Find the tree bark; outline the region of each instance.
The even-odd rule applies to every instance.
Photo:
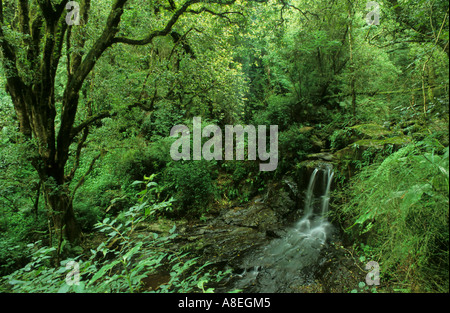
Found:
[[[44,188],[44,193],[48,207],[48,211],[50,215],[57,238],[65,237],[69,242],[76,243],[80,237],[81,233],[81,229],[76,221],[71,198],[67,189],[60,190],[61,186],[54,188],[47,185]]]

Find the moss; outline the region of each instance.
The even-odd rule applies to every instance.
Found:
[[[405,136],[397,136],[395,137],[388,138],[382,139],[363,139],[359,140],[352,144],[352,146],[361,147],[383,147],[388,144],[395,145],[400,145],[400,146],[408,143],[411,141],[409,137]]]
[[[359,124],[361,125],[356,125],[350,128],[355,130],[359,132],[364,135],[365,138],[383,138],[388,136],[392,134],[392,131],[390,131],[382,126],[377,124]]]

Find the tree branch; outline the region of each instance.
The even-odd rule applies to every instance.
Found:
[[[70,173],[65,177],[65,181],[71,181],[73,178],[75,174],[78,169],[81,156],[81,152],[87,139],[89,132],[89,128],[87,127],[83,129],[83,135],[78,142],[75,158],[75,162],[73,167]]]
[[[103,31],[99,38],[95,42],[87,54],[76,69],[67,84],[64,92],[63,101],[63,109],[61,115],[61,126],[57,137],[58,153],[57,159],[63,164],[67,161],[69,147],[73,138],[73,128],[78,106],[79,93],[82,87],[84,81],[95,65],[97,61],[106,49],[111,46],[112,40],[118,31],[118,26],[123,12],[123,8],[128,0],[115,0],[113,4]],[[79,129],[84,128],[84,126]]]
[[[187,10],[186,14],[187,13],[196,14],[200,14],[204,12],[208,13],[212,15],[218,16],[224,18],[225,18],[230,21],[230,19],[225,15],[228,14],[237,14],[243,16],[245,15],[241,12],[235,11],[215,12],[205,7],[200,8],[202,9],[196,10]]]
[[[72,201],[73,199],[75,194],[78,188],[81,187],[84,182],[86,178],[90,173],[93,169],[96,162],[103,154],[104,153],[103,151],[93,158],[88,169],[85,173],[80,179],[72,192],[71,199]]]
[[[95,122],[104,118],[113,116],[117,114],[118,113],[112,113],[109,111],[103,111],[99,113],[90,117],[81,123],[77,126],[72,128],[72,130],[70,134],[70,138],[71,140],[81,132],[82,130],[91,125]]]
[[[21,33],[26,34],[30,34],[29,23],[28,3],[28,1],[26,0],[19,0],[18,2],[19,22],[19,29]]]
[[[32,133],[30,122],[25,104],[24,98],[29,90],[20,76],[17,66],[16,52],[14,46],[8,41],[3,32],[3,25],[4,21],[3,10],[3,1],[0,1],[0,49],[2,60],[2,65],[6,73],[6,90],[11,96],[19,122],[20,132],[27,137],[31,137]]]
[[[291,4],[286,2],[286,0],[280,0],[281,4],[282,2],[283,8],[286,7],[290,7],[300,12],[306,19],[307,20],[309,21],[309,19],[305,12],[302,11],[302,10],[295,6]],[[311,14],[310,12],[307,13]]]
[[[76,96],[81,88],[84,80],[95,65],[97,61],[106,49],[112,45],[114,36],[119,31],[118,26],[123,12],[123,8],[127,1],[128,0],[116,0],[112,7],[103,31],[99,38],[95,42],[90,50],[77,68],[70,82],[69,81],[65,92],[67,98],[72,98]]]
[[[40,7],[45,20],[48,22],[52,21],[55,14],[55,11],[54,11],[50,0],[37,0],[37,2],[39,6]]]
[[[151,32],[146,38],[140,39],[133,39],[122,37],[117,37],[112,40],[112,44],[117,43],[122,43],[132,45],[145,45],[151,43],[153,39],[160,36],[164,36],[168,35],[171,31],[173,26],[177,22],[181,15],[185,13],[191,5],[202,2],[202,0],[188,0],[177,10],[175,12],[167,23],[164,29]]]

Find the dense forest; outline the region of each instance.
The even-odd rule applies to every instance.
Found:
[[[316,0],[1,0],[0,11],[0,292],[279,292],[388,293],[401,292],[449,292],[449,3],[444,0]],[[227,138],[228,126],[233,125],[236,133]],[[247,134],[237,131],[236,125],[246,126]],[[258,140],[250,133],[251,125],[257,130]],[[184,132],[173,132],[177,124]]]

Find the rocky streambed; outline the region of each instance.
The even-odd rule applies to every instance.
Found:
[[[287,178],[276,184],[271,185],[266,195],[254,198],[248,205],[236,206],[221,210],[220,214],[207,220],[206,223],[181,227],[178,242],[186,249],[201,257],[202,262],[211,262],[213,267],[220,269],[231,269],[233,276],[216,287],[216,291],[223,292],[238,290],[246,292],[269,292],[273,293],[302,292],[345,292],[365,279],[366,274],[340,242],[340,233],[337,228],[321,216],[322,210],[321,186],[317,186],[312,190],[311,211],[309,215],[303,204],[308,200],[308,192],[299,192],[298,186],[293,179]],[[317,173],[317,185],[322,185],[323,178]]]
[[[177,230],[179,234],[176,244],[178,248],[192,253],[200,257],[200,262],[208,262],[217,269],[231,269],[233,275],[219,286],[214,286],[217,291],[225,292],[238,289],[247,292],[348,292],[357,289],[361,282],[365,282],[367,273],[352,248],[352,243],[343,243],[343,234],[340,225],[336,225],[324,215],[324,203],[330,203],[329,194],[325,196],[324,190],[328,184],[325,174],[331,166],[349,178],[356,171],[354,161],[359,160],[370,150],[376,153],[396,150],[410,141],[409,136],[404,135],[402,131],[394,132],[379,125],[365,124],[347,128],[335,141],[334,149],[321,149],[315,153],[308,155],[308,159],[298,164],[292,176],[286,177],[269,185],[265,194],[257,196],[248,203],[219,209],[202,223],[192,224],[186,223],[180,224]],[[315,174],[317,182],[312,183]],[[328,209],[333,212],[332,206]]]

